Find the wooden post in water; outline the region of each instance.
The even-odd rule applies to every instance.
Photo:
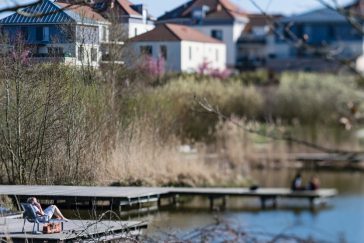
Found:
[[[275,210],[277,207],[277,197],[273,197],[272,200],[272,206]]]
[[[210,210],[213,210],[214,208],[214,197],[212,196],[209,197],[210,205]]]
[[[111,198],[110,200],[109,198],[109,209],[114,211],[116,210],[121,211],[121,203],[120,199]]]
[[[173,205],[177,207],[178,205],[178,199],[179,195],[178,194],[174,194],[172,197],[172,201]]]
[[[263,195],[262,197],[260,197],[261,204],[261,208],[264,209],[266,209],[266,199]]]
[[[223,196],[222,199],[222,209],[224,209],[225,211],[226,207],[227,201],[226,203],[227,199],[226,196]]]
[[[315,198],[311,197],[309,198],[310,208],[312,210],[316,209],[315,208]]]

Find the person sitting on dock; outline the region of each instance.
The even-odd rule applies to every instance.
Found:
[[[293,191],[298,191],[305,190],[305,187],[303,186],[302,177],[300,173],[297,173],[293,181],[292,180],[291,189]]]
[[[47,207],[47,208],[43,210],[40,203],[39,203],[35,197],[31,197],[27,199],[27,203],[31,204],[37,214],[42,216],[47,215],[49,218],[50,220],[53,216],[53,215],[58,219],[59,219],[63,220],[67,222],[68,220],[69,219],[65,218],[59,209],[56,205],[51,205]]]
[[[310,181],[308,186],[308,190],[310,190],[314,191],[319,189],[320,187],[320,182],[318,177],[317,176],[313,176]]]

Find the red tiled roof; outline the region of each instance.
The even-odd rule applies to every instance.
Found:
[[[135,15],[139,16],[141,15],[140,13],[136,11],[131,7],[133,4],[127,0],[117,0],[117,1],[125,12],[129,15]]]
[[[218,40],[204,34],[192,28],[183,25],[171,24],[162,24],[164,25],[159,25],[154,29],[150,31],[135,37],[131,39],[132,42],[136,42],[159,41],[190,41],[194,42],[215,43],[223,43]]]
[[[275,23],[273,22],[283,17],[283,15],[274,15],[266,16],[262,14],[249,14],[248,19],[249,17],[249,21],[248,23],[245,27],[243,31],[243,33],[251,33],[251,32],[255,26],[256,27],[270,26]]]
[[[55,2],[55,4],[56,4],[62,8],[66,8],[66,10],[72,11],[83,17],[97,21],[107,21],[104,17],[97,12],[91,7],[87,5],[82,5],[72,4],[61,2]]]

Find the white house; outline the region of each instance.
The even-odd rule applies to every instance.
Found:
[[[131,38],[148,31],[154,28],[154,21],[153,17],[149,15],[147,8],[141,4],[134,4],[127,0],[86,0],[92,8],[110,22],[114,23],[121,24],[127,35],[126,37]],[[63,2],[67,3],[76,4],[80,2],[79,0],[55,0],[58,2]]]
[[[158,58],[163,57],[165,60],[165,67],[166,71],[175,72],[196,72],[200,66],[205,63],[209,63],[211,68],[222,70],[226,68],[226,47],[224,43],[187,26],[172,24],[161,24],[154,29],[144,34],[138,36],[131,39],[135,52],[138,56],[145,55],[149,55],[154,58]]]
[[[191,0],[186,3],[166,13],[157,19],[157,23],[173,23],[187,25],[205,34],[220,40],[226,44],[227,50],[226,58],[228,67],[235,67],[237,62],[237,42],[245,26],[248,21],[247,14],[239,9],[239,7],[235,5],[228,0]]]

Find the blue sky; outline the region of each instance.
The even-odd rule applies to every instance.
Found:
[[[254,0],[256,3],[268,12],[273,13],[282,13],[287,15],[301,13],[321,6],[318,0]],[[146,4],[149,10],[153,16],[157,17],[161,15],[165,12],[170,10],[188,1],[189,0],[130,0],[134,3],[141,3]],[[242,8],[249,12],[256,12],[258,11],[250,1],[251,0],[231,0]],[[33,1],[31,0],[0,0],[0,5],[4,6],[10,3],[15,2],[22,3],[26,1]],[[336,0],[341,4],[346,4],[354,1],[352,0]],[[325,0],[328,2],[332,2],[334,0]]]

